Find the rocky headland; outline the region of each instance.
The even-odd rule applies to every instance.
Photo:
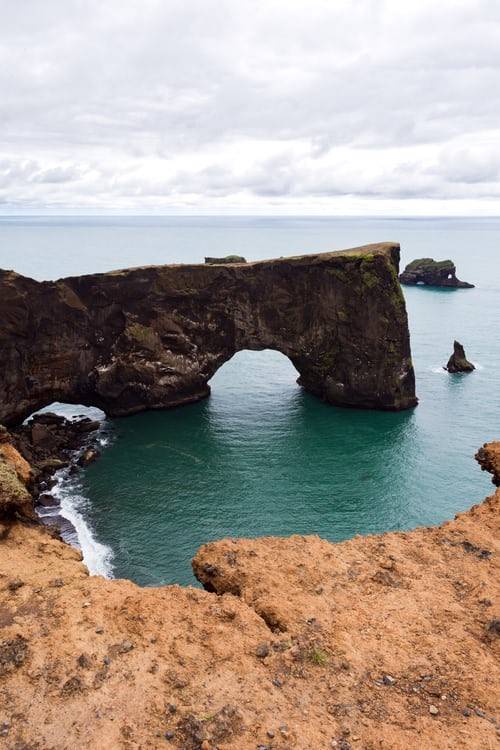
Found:
[[[417,403],[405,302],[398,280],[399,244],[385,243],[351,250],[250,263],[207,264],[147,267],[64,279],[54,282],[38,282],[9,271],[0,271],[0,352],[2,364],[0,375],[0,423],[15,424],[42,407],[57,401],[97,406],[113,417],[179,405],[208,396],[210,379],[222,364],[242,349],[275,349],[288,356],[300,374],[299,382],[307,390],[330,403],[345,406],[394,410],[412,407]]]
[[[174,586],[145,590],[128,581],[89,576],[79,553],[33,522],[30,486],[33,470],[12,442],[5,441],[0,462],[0,747],[17,750],[176,748],[182,750],[284,750],[288,748],[324,750],[482,749],[497,746],[500,730],[500,682],[499,539],[500,491],[440,527],[365,537],[334,545],[315,536],[226,540],[203,545],[193,561],[193,570],[206,589]],[[481,447],[477,458],[500,484],[500,442]]]
[[[417,259],[408,264],[403,272],[399,277],[400,282],[405,285],[414,285],[421,284],[431,286],[450,288],[474,288],[474,285],[460,280],[456,277],[456,268],[454,263],[450,260],[436,261],[431,258]]]

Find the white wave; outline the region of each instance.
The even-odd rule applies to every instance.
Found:
[[[83,560],[91,575],[100,575],[107,578],[111,578],[113,574],[113,550],[108,546],[99,542],[95,537],[91,528],[81,511],[90,504],[88,499],[79,492],[80,486],[69,478],[64,469],[56,475],[57,483],[50,492],[61,504],[44,515],[55,515],[54,511],[71,523],[76,532],[76,540],[69,535],[63,534],[68,542],[80,548],[83,556]]]
[[[80,549],[83,556],[83,560],[91,575],[99,575],[109,578],[113,577],[113,550],[108,546],[99,542],[94,536],[92,528],[85,519],[85,510],[91,507],[90,501],[81,492],[81,486],[77,478],[71,476],[65,468],[53,475],[56,482],[49,493],[58,500],[58,506],[41,507],[36,510],[41,518],[53,518],[57,524],[57,516],[67,519],[72,529],[61,529],[61,534],[68,543]],[[98,434],[97,443],[104,448],[110,444],[110,436],[107,431],[106,416],[99,408],[55,402],[39,411],[40,413],[48,411],[61,415],[70,420],[86,417],[97,420],[101,423]]]
[[[448,371],[442,366],[440,367],[434,367],[430,368],[433,373],[440,374],[448,374]],[[476,362],[472,362],[472,363],[476,369],[477,370],[479,371],[484,370],[484,366]]]

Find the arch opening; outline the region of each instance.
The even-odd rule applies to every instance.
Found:
[[[299,373],[289,357],[275,349],[266,348],[261,350],[242,349],[237,352],[220,366],[209,381],[212,398],[240,398],[251,397],[253,401],[258,402],[260,394],[267,399],[273,394],[278,398],[286,394],[297,392]]]

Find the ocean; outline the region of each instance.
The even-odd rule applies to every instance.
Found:
[[[215,374],[210,399],[189,406],[114,420],[103,418],[101,458],[76,477],[60,476],[57,488],[63,513],[73,524],[90,572],[129,578],[143,585],[194,583],[189,561],[201,543],[224,537],[268,535],[317,534],[330,540],[438,523],[482,500],[493,488],[474,460],[474,453],[483,442],[500,438],[500,219],[256,217],[78,217],[0,217],[0,265],[41,280],[140,265],[177,262],[202,262],[205,255],[240,254],[251,260],[346,248],[370,242],[400,241],[403,265],[417,257],[451,258],[457,265],[457,276],[476,285],[471,291],[405,287],[419,402],[417,409],[398,413],[346,410],[328,406],[303,391],[295,382],[297,375],[289,360],[277,351],[239,352]],[[478,367],[471,375],[451,375],[443,370],[456,338],[464,344],[468,358]],[[82,413],[81,407],[57,406],[63,412]]]

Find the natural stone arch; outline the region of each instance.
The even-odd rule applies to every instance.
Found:
[[[148,409],[169,407],[201,399],[209,394],[208,382],[220,366],[241,349],[274,349],[288,356],[300,374],[299,381],[304,388],[334,405],[381,409],[405,409],[417,404],[405,302],[398,282],[399,244],[385,243],[350,250],[243,264],[153,266],[64,279],[54,282],[38,282],[9,271],[0,271],[0,350],[3,368],[0,377],[0,421],[11,423],[56,400],[97,406],[113,417]]]

